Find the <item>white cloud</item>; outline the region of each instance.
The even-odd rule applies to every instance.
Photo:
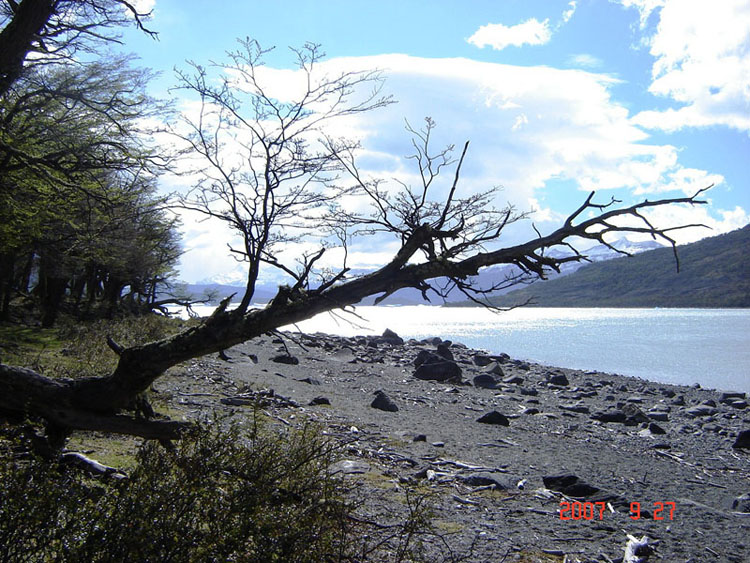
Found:
[[[488,24],[480,27],[467,41],[480,48],[489,46],[496,50],[502,50],[509,46],[538,45],[546,44],[551,37],[548,18],[541,22],[533,17],[520,24],[508,27],[502,24]]]
[[[601,59],[589,54],[581,53],[583,54],[579,54],[571,55],[568,59],[568,63],[573,66],[575,66],[592,69],[596,68],[601,67],[603,63]]]
[[[645,27],[652,13],[663,6],[666,0],[613,0],[618,2],[626,8],[636,8],[640,13],[640,23],[641,29]]]
[[[344,70],[378,68],[386,72],[385,94],[393,94],[398,103],[372,113],[354,116],[339,123],[335,132],[359,137],[364,148],[361,163],[364,173],[389,180],[395,177],[406,183],[416,182],[414,162],[404,157],[414,151],[403,125],[406,117],[417,129],[426,115],[434,118],[439,126],[433,132],[433,151],[453,142],[460,148],[466,139],[471,142],[460,182],[463,196],[495,186],[504,186],[496,205],[515,204],[519,210],[541,209],[533,219],[539,223],[559,224],[561,195],[567,200],[571,212],[586,196],[568,192],[554,194],[552,186],[574,186],[582,190],[611,189],[626,190],[638,197],[667,191],[692,192],[710,183],[721,183],[722,177],[706,171],[682,167],[675,146],[650,143],[647,134],[634,123],[627,108],[613,100],[609,89],[619,82],[610,76],[576,69],[563,70],[546,67],[525,67],[481,62],[465,59],[429,59],[400,55],[385,55],[368,57],[332,59],[321,64],[320,71],[333,75]],[[365,239],[359,246],[351,248],[350,264],[362,267],[382,263],[393,255],[386,239]],[[227,255],[222,237],[205,231],[188,261],[200,263],[201,279],[208,276],[217,254]],[[725,217],[710,219],[717,225],[737,224],[746,214],[740,207]],[[434,196],[438,200],[446,194],[453,176],[449,174],[436,182]],[[714,216],[716,211],[703,210],[704,218]],[[348,210],[359,206],[361,202],[347,202]],[[341,257],[332,251],[327,258],[335,261]],[[287,84],[295,80],[292,75],[283,75]],[[526,231],[521,237],[535,236]]]
[[[130,2],[136,10],[140,13],[148,13],[153,10],[157,0],[135,0]]]
[[[656,7],[660,6],[658,27],[649,39],[650,52],[655,58],[652,70],[652,82],[649,89],[653,94],[673,100],[679,106],[661,111],[644,111],[634,116],[634,123],[644,127],[672,131],[687,127],[701,127],[719,125],[750,133],[750,3],[745,0],[723,0],[719,2],[707,2],[703,0],[667,0],[652,2],[628,0],[622,2],[625,6],[636,5],[646,18]]]
[[[576,10],[577,5],[577,1],[570,1],[568,5],[568,9],[563,13],[562,22],[563,24],[568,23],[573,16]]]

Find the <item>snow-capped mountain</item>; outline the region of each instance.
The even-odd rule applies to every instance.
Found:
[[[220,296],[228,295],[244,287],[246,282],[246,271],[241,263],[234,270],[207,278],[189,286],[194,293],[202,292],[206,289],[213,289]],[[512,266],[494,266],[483,269],[475,279],[476,287],[490,287],[501,282],[517,270]],[[278,286],[289,281],[276,276],[268,276],[259,280],[256,291],[256,298],[261,301],[266,301],[275,295]],[[635,254],[662,247],[657,241],[632,242],[624,237],[612,243],[614,247],[624,252]],[[602,244],[580,251],[592,262],[600,262],[625,256]],[[407,288],[399,291],[384,301],[385,304],[424,304],[421,292]],[[587,263],[587,261],[563,263],[560,273],[550,272],[549,279],[573,273]],[[453,290],[448,295],[447,302],[463,301],[465,297],[459,290]],[[571,254],[561,249],[554,249],[548,252],[552,256],[561,257]],[[369,273],[366,269],[349,272],[351,278]],[[436,304],[442,304],[442,299],[436,298],[431,301]],[[364,303],[368,304],[374,302],[374,297],[366,299]],[[504,293],[517,287],[513,287],[498,293]]]

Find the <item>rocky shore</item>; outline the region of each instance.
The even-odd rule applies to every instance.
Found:
[[[270,421],[287,427],[313,421],[342,445],[343,459],[332,470],[342,473],[366,500],[361,517],[384,524],[403,518],[411,505],[403,499],[405,489],[429,495],[431,524],[439,535],[425,539],[429,557],[437,561],[465,556],[467,561],[622,562],[628,537],[648,537],[649,547],[629,561],[703,562],[707,561],[750,562],[750,410],[746,395],[656,383],[610,374],[556,368],[515,360],[503,354],[495,355],[438,339],[404,342],[395,332],[387,331],[382,336],[347,338],[316,334],[261,338],[225,351],[224,358],[199,359],[156,383],[155,393],[176,415],[199,419],[217,410],[242,418],[259,400]]]

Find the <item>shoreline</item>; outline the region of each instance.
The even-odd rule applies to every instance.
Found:
[[[423,351],[437,354],[440,340],[407,342],[376,336],[348,337],[317,335],[287,335],[285,344],[268,336],[228,349],[229,362],[204,357],[154,387],[189,419],[216,410],[242,418],[258,396],[266,403],[264,409],[274,424],[285,427],[312,421],[333,439],[345,444],[342,471],[365,491],[367,516],[380,522],[404,511],[400,490],[409,486],[430,491],[433,499],[433,521],[459,553],[475,548],[468,561],[499,561],[506,554],[537,554],[541,561],[611,561],[622,555],[627,533],[660,541],[657,551],[664,561],[702,560],[714,551],[709,560],[740,562],[750,560],[750,515],[731,508],[734,501],[750,491],[750,450],[732,448],[741,432],[750,428],[750,408],[742,397],[726,397],[719,392],[592,371],[565,369],[485,354],[456,343],[445,346],[462,372],[462,383],[415,379],[414,358]],[[595,519],[560,520],[560,502],[607,502],[607,510]],[[574,476],[589,488],[566,490],[549,478],[562,475]],[[654,520],[655,502],[676,504],[672,520]],[[399,410],[381,410],[370,405],[383,395]],[[643,517],[634,521],[628,512],[632,501],[643,506]],[[475,385],[476,376],[487,376],[497,382],[490,389]],[[480,423],[478,419],[494,410],[497,424]],[[211,398],[199,395],[213,388]]]

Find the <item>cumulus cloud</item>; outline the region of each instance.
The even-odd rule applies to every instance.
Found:
[[[609,75],[577,69],[515,66],[462,59],[426,59],[401,54],[330,59],[320,65],[320,71],[332,75],[354,69],[381,68],[387,77],[384,94],[392,94],[398,103],[372,113],[353,116],[339,122],[334,133],[358,137],[363,147],[361,163],[363,174],[415,184],[417,180],[414,162],[406,157],[414,150],[404,126],[406,118],[417,129],[426,115],[438,122],[433,134],[435,151],[452,142],[459,148],[467,139],[471,143],[461,178],[462,195],[503,185],[497,201],[498,208],[509,202],[521,210],[539,209],[534,218],[540,228],[558,226],[560,218],[577,207],[586,196],[574,190],[617,190],[618,199],[629,193],[638,198],[656,193],[690,193],[710,183],[721,184],[721,176],[680,165],[678,149],[671,145],[654,143],[634,121],[627,108],[612,98],[611,88],[620,82]],[[391,255],[384,239],[367,239],[358,247],[351,249],[350,260],[353,266],[371,266]],[[188,261],[213,265],[213,256],[202,258],[204,253],[219,253],[219,237],[206,232]],[[740,223],[745,213],[741,208],[712,221],[720,228]],[[434,198],[441,199],[449,189],[453,177],[449,174],[435,184]],[[703,222],[720,212],[701,208],[685,211],[703,214],[688,222]],[[296,78],[291,74],[278,74],[290,88]],[[533,232],[523,232],[517,238],[534,236]],[[363,202],[346,202],[349,209]],[[394,190],[401,185],[392,181]]]
[[[661,111],[654,110],[644,111],[634,116],[634,123],[649,128],[674,131],[687,127],[723,126],[750,133],[750,4],[745,0],[726,0],[714,3],[697,0],[621,0],[622,5],[638,7],[642,21],[659,7],[659,20],[655,30],[648,40],[651,54],[655,59],[652,69],[652,82],[648,90],[653,94],[673,100],[678,106]]]
[[[488,24],[480,27],[467,41],[480,48],[489,46],[496,50],[502,50],[509,46],[538,45],[546,44],[551,39],[551,32],[548,18],[541,22],[534,18],[530,18],[524,22],[513,26],[506,26],[502,24]]]
[[[543,45],[549,42],[553,33],[570,20],[576,12],[577,1],[569,1],[567,9],[563,12],[560,22],[551,28],[549,19],[540,21],[535,18],[531,18],[519,24],[508,26],[501,24],[488,24],[481,27],[466,41],[480,48],[489,46],[496,50],[502,50],[509,46],[520,47],[524,45]]]

